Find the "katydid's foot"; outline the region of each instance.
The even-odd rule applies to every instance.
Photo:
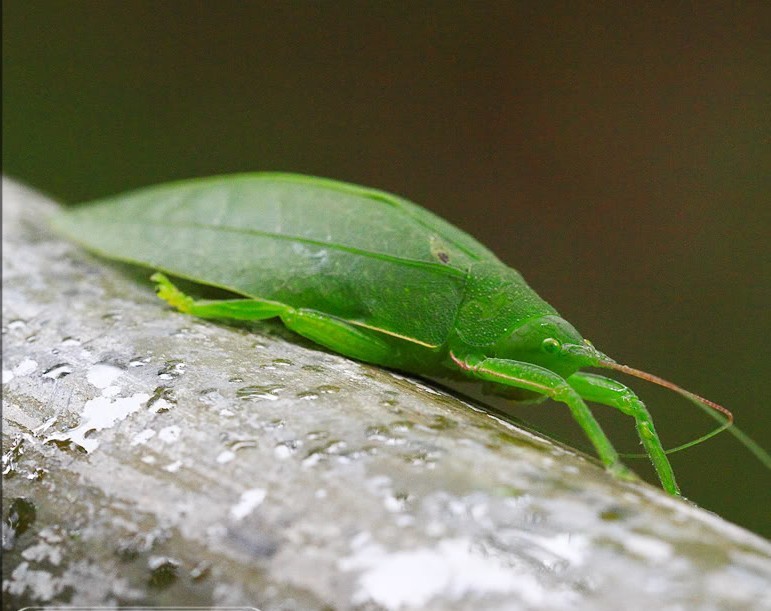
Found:
[[[672,495],[679,496],[680,493],[673,470],[660,440],[655,430],[651,416],[644,404],[631,389],[613,379],[600,375],[581,372],[577,372],[568,378],[568,382],[575,391],[586,401],[597,402],[617,409],[623,413],[634,418],[638,434],[647,454],[659,477],[663,488]]]
[[[634,482],[638,483],[642,481],[640,477],[630,469],[620,462],[606,467],[607,471],[613,476],[623,481]],[[664,488],[667,493],[676,497],[683,498],[678,487],[675,485],[674,487],[670,486],[665,486]]]
[[[193,299],[182,292],[162,273],[156,272],[149,279],[156,283],[156,294],[162,299],[178,310],[185,313],[189,312],[194,302]]]

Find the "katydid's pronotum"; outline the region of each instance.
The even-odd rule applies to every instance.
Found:
[[[585,402],[590,401],[613,407],[634,418],[640,440],[667,492],[680,494],[672,469],[647,409],[631,390],[613,379],[580,371],[588,366],[613,369],[663,385],[714,412],[727,428],[733,418],[726,409],[657,377],[619,364],[596,349],[527,285],[521,275],[464,232],[408,200],[384,192],[330,180],[287,174],[260,173],[192,180],[148,188],[93,203],[58,216],[54,225],[94,253],[146,267],[197,283],[231,291],[239,298],[197,301],[179,291],[161,272],[153,275],[160,296],[181,311],[204,318],[250,320],[279,317],[289,329],[343,355],[390,368],[427,376],[467,378],[484,382],[491,390],[525,397],[544,396],[566,404],[590,440],[607,469],[620,476],[631,476]],[[750,448],[768,465],[771,459],[755,444]]]

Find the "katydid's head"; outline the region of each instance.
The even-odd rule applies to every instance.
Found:
[[[556,315],[548,315],[531,319],[509,332],[494,345],[494,357],[522,361],[541,366],[565,377],[584,367],[595,366],[601,361],[609,361],[609,358],[594,348],[590,342],[584,339],[570,323]]]
[[[557,315],[546,315],[529,320],[510,331],[494,345],[492,357],[526,362],[546,368],[565,378],[585,367],[594,367],[610,369],[645,380],[673,391],[714,415],[722,421],[722,425],[699,438],[666,452],[671,453],[699,444],[733,425],[733,414],[722,406],[655,375],[618,363],[595,348],[589,341],[584,339],[572,325]],[[750,450],[771,470],[771,455],[734,428],[730,428],[743,444]]]

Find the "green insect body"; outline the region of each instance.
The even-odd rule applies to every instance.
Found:
[[[612,379],[579,371],[586,367],[611,367],[660,383],[701,403],[713,404],[658,378],[617,364],[596,349],[527,285],[521,275],[468,235],[414,203],[384,192],[325,179],[287,174],[261,173],[192,180],[144,189],[96,202],[61,215],[54,221],[58,229],[91,250],[106,257],[140,265],[205,285],[222,288],[242,297],[235,299],[196,301],[181,292],[161,273],[155,274],[159,295],[181,311],[203,318],[253,320],[279,317],[288,328],[334,351],[356,359],[412,373],[479,380],[496,390],[548,397],[566,404],[589,438],[605,466],[617,475],[633,477],[620,461],[619,456],[586,405],[587,400],[613,407],[634,418],[640,439],[668,493],[680,494],[675,477],[646,407],[629,388]]]

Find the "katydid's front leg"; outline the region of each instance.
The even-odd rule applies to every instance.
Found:
[[[578,372],[567,378],[567,381],[584,400],[603,404],[617,409],[634,418],[639,437],[652,462],[664,489],[671,494],[676,495],[680,494],[673,471],[661,442],[655,430],[652,419],[643,402],[626,386],[612,379],[603,376],[581,372]]]
[[[528,390],[545,395],[568,406],[573,416],[589,438],[603,464],[614,474],[630,479],[637,477],[621,463],[618,454],[583,400],[564,378],[549,370],[531,363],[495,358],[481,358],[473,357],[459,358],[451,353],[452,360],[460,367],[478,379]]]

